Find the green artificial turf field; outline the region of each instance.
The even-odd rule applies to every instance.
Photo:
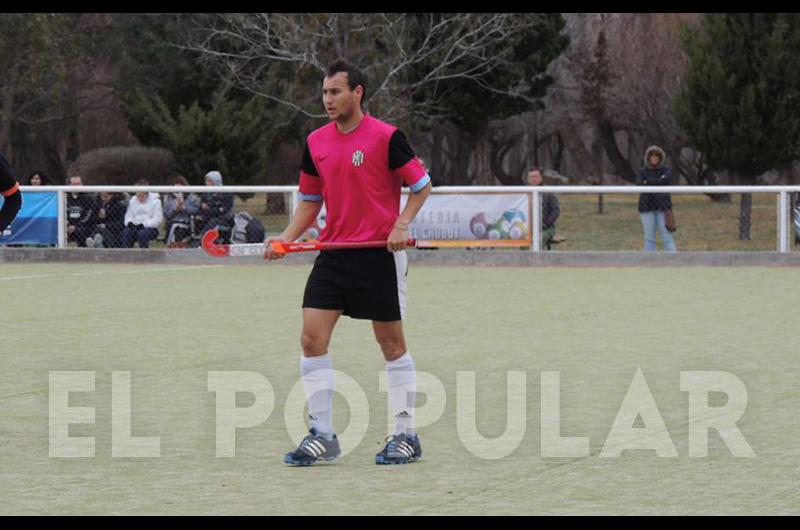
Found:
[[[797,478],[800,467],[800,394],[798,270],[790,268],[587,268],[415,267],[411,268],[406,336],[418,369],[433,375],[445,388],[446,405],[440,419],[420,429],[424,457],[409,466],[374,466],[373,459],[386,434],[387,400],[378,383],[383,363],[368,322],[341,319],[330,348],[335,368],[353,377],[368,398],[368,408],[351,411],[343,397],[336,395],[334,421],[338,429],[368,413],[363,441],[341,438],[345,456],[332,465],[287,469],[281,456],[294,445],[283,417],[289,392],[299,379],[300,301],[309,266],[0,265],[0,514],[616,514],[799,514]],[[737,425],[756,457],[737,459],[719,434],[709,431],[707,458],[689,457],[689,398],[681,389],[681,371],[712,370],[734,374],[747,388],[747,408]],[[271,383],[275,398],[273,413],[259,425],[237,430],[235,457],[216,457],[215,394],[207,389],[211,371],[255,371]],[[618,458],[599,457],[636,370],[640,368],[678,456],[658,458],[653,450],[627,450]],[[458,427],[457,371],[475,373],[477,429],[489,439],[506,431],[506,372],[525,372],[527,391],[513,394],[512,402],[525,405],[524,438],[506,457],[490,459],[473,455]],[[95,391],[70,393],[69,407],[94,407],[95,423],[71,425],[70,437],[95,437],[95,457],[59,458],[49,457],[49,378],[52,371],[94,371]],[[111,457],[111,371],[129,371],[132,383],[132,436],[160,438],[160,458]],[[561,436],[589,437],[589,456],[553,458],[542,455],[540,436],[541,373],[560,371]],[[238,407],[253,406],[253,397],[245,392],[237,397]],[[725,395],[711,393],[712,406],[725,406]]]

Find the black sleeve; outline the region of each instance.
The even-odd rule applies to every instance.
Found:
[[[14,174],[10,167],[10,165],[2,154],[0,154],[0,192],[4,192],[10,190],[17,182]]]
[[[389,168],[393,170],[402,167],[416,156],[414,151],[404,134],[400,130],[396,130],[391,137],[389,144]]]
[[[543,209],[543,216],[542,225],[546,228],[552,227],[556,222],[560,214],[560,208],[559,201],[555,194],[546,193],[544,198]]]
[[[303,156],[301,170],[309,175],[319,177],[317,170],[313,162],[308,144],[306,144]]]
[[[0,209],[0,235],[9,226],[14,219],[21,208],[22,204],[22,194],[18,191],[7,197],[4,197],[3,205]]]

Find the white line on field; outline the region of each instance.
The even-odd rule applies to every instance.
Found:
[[[6,281],[63,277],[74,277],[93,276],[111,274],[135,274],[155,272],[160,272],[183,271],[199,269],[218,268],[224,265],[200,265],[198,266],[162,268],[147,268],[119,271],[99,271],[79,272],[63,274],[49,274],[31,275],[4,277],[0,277],[0,281]]]

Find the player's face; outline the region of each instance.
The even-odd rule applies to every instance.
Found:
[[[334,121],[347,121],[354,113],[359,103],[359,98],[362,92],[362,88],[358,86],[352,91],[348,84],[347,74],[343,72],[338,72],[334,76],[324,78],[322,92],[324,108],[330,119]]]

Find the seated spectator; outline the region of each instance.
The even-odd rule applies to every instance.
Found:
[[[122,244],[122,235],[125,225],[126,206],[121,198],[116,194],[108,192],[101,192],[99,195],[100,200],[94,213],[93,222],[94,228],[91,234],[86,240],[86,246],[92,248],[119,248]]]
[[[94,227],[92,220],[96,206],[96,200],[93,194],[72,192],[67,195],[67,231],[68,241],[75,242],[81,247],[86,247],[86,240],[91,234]],[[69,178],[67,184],[71,186],[83,186],[81,176],[74,176]]]
[[[560,206],[559,201],[556,195],[552,193],[542,193],[542,245],[549,249],[551,244],[558,238],[555,234],[556,229],[555,225],[560,213]],[[527,175],[527,184],[531,186],[540,186],[543,182],[542,171],[538,168],[532,168]]]
[[[140,248],[149,248],[149,242],[158,237],[159,227],[163,220],[163,209],[158,194],[145,192],[137,192],[134,198],[130,200],[124,219],[125,226],[122,234],[123,246],[127,248],[133,248],[134,242],[138,241]],[[148,181],[141,180],[136,183],[137,186],[148,186]]]
[[[39,171],[35,171],[29,175],[27,180],[27,184],[31,186],[46,186],[50,185],[49,178],[43,172]]]
[[[164,199],[164,216],[166,221],[167,245],[171,248],[188,246],[188,241],[192,234],[192,228],[193,216],[197,215],[200,210],[201,198],[193,193],[185,195],[179,192],[166,195]],[[176,186],[189,186],[186,178],[180,175],[173,178],[172,184]]]
[[[203,233],[214,228],[218,228],[223,236],[223,241],[229,242],[230,230],[233,225],[234,211],[233,212],[234,199],[232,194],[224,193],[203,193],[201,199],[200,213],[199,214]],[[223,186],[223,180],[220,171],[212,171],[206,174],[205,179],[207,186]]]

